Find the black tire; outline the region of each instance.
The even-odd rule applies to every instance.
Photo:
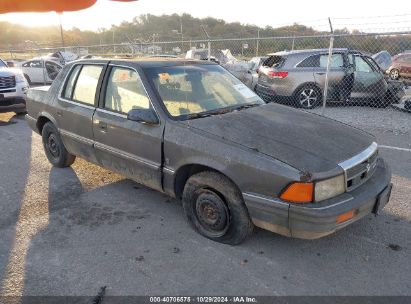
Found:
[[[392,69],[389,73],[390,78],[393,80],[398,80],[400,77],[400,71],[397,69]]]
[[[60,135],[56,127],[51,122],[47,122],[44,126],[42,130],[43,148],[44,146],[45,153],[50,163],[54,166],[59,168],[63,168],[71,166],[75,160],[75,156],[69,153],[66,149],[63,143]]]
[[[222,175],[215,172],[207,171],[193,175],[189,178],[185,186],[183,193],[182,203],[185,215],[188,221],[194,229],[202,235],[214,241],[232,245],[237,245],[244,241],[253,231],[253,226],[241,194],[235,185],[229,179]]]
[[[24,74],[24,76],[26,80],[29,85],[33,85],[32,84],[30,77],[26,74]]]
[[[300,108],[307,109],[312,109],[316,107],[321,104],[323,99],[322,92],[318,87],[314,85],[309,84],[303,86],[297,90],[294,96],[294,101],[296,106]]]

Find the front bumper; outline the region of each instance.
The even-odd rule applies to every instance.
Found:
[[[15,87],[13,88],[0,90],[0,113],[9,112],[21,112],[25,111],[26,107],[26,93],[28,88],[25,83],[17,83]]]
[[[390,169],[382,159],[379,159],[376,171],[368,181],[358,188],[350,192],[347,192],[334,198],[318,203],[302,205],[290,204],[277,199],[270,198],[251,193],[243,193],[244,198],[253,222],[257,226],[261,228],[287,236],[306,239],[316,239],[330,234],[358,220],[372,212],[376,204],[378,196],[386,189],[390,186],[391,177],[391,173]],[[354,217],[342,223],[337,224],[337,220],[338,216],[355,209]],[[380,205],[380,209],[384,207]]]
[[[0,99],[0,113],[11,112],[18,111],[16,112],[21,112],[25,111],[26,107],[26,103],[25,98],[21,97],[6,97]]]

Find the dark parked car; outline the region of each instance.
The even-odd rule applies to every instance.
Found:
[[[326,118],[275,104],[265,104],[258,96],[222,67],[208,61],[152,59],[148,61],[90,60],[74,62],[66,66],[49,89],[32,89],[29,93],[27,120],[32,129],[42,135],[45,152],[50,162],[57,167],[69,167],[77,156],[120,173],[142,184],[182,200],[184,212],[191,225],[201,234],[213,240],[237,245],[250,234],[254,225],[287,236],[310,239],[325,236],[373,212],[377,213],[389,200],[391,188],[391,171],[378,153],[377,144],[372,136],[359,130]]]
[[[328,49],[317,49],[313,50],[300,50],[272,53],[259,70],[259,78],[256,88],[256,92],[267,101],[280,101],[284,100],[298,107],[309,109],[314,108],[322,103],[328,57]],[[385,77],[385,71],[382,71],[372,58],[360,52],[347,49],[333,49],[329,74],[329,92],[327,102],[340,101],[344,83],[343,79],[346,74],[347,69],[352,69],[354,76],[354,82],[350,93],[351,101],[358,103],[371,103],[378,106],[386,106],[391,103],[396,102],[403,96],[403,91],[396,85],[389,84]]]
[[[411,53],[403,53],[397,55],[393,57],[392,63],[387,72],[389,74],[391,79],[396,80],[397,80],[401,77],[411,77]]]

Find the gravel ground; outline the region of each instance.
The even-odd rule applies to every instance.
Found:
[[[184,220],[180,203],[113,173],[78,159],[71,169],[53,169],[45,159],[40,136],[31,132],[23,118],[7,114],[0,115],[0,295],[95,295],[101,286],[107,286],[107,295],[342,295],[411,295],[411,210],[410,206],[411,178],[411,152],[384,149],[382,153],[392,167],[394,187],[392,198],[380,217],[368,216],[334,235],[313,241],[291,239],[257,229],[252,237],[240,246],[232,247],[212,242],[196,234]],[[326,114],[373,132],[382,143],[397,146],[409,145],[409,130],[402,128],[411,118],[405,113],[357,107],[328,109]]]
[[[324,112],[324,115],[331,118],[359,128],[375,134],[382,133],[391,133],[394,135],[411,135],[411,113],[401,112],[392,108],[388,108],[384,109],[356,106],[340,107],[342,106],[327,106]],[[317,108],[310,111],[317,114],[322,114],[322,108]],[[411,145],[411,141],[407,144]]]

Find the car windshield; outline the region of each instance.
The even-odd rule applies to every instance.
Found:
[[[264,102],[252,91],[226,70],[219,65],[198,64],[194,65],[147,68],[146,73],[160,96],[167,110],[171,116],[180,119],[188,119],[200,117],[208,115],[219,114],[242,108],[252,107],[251,106],[264,104]]]

